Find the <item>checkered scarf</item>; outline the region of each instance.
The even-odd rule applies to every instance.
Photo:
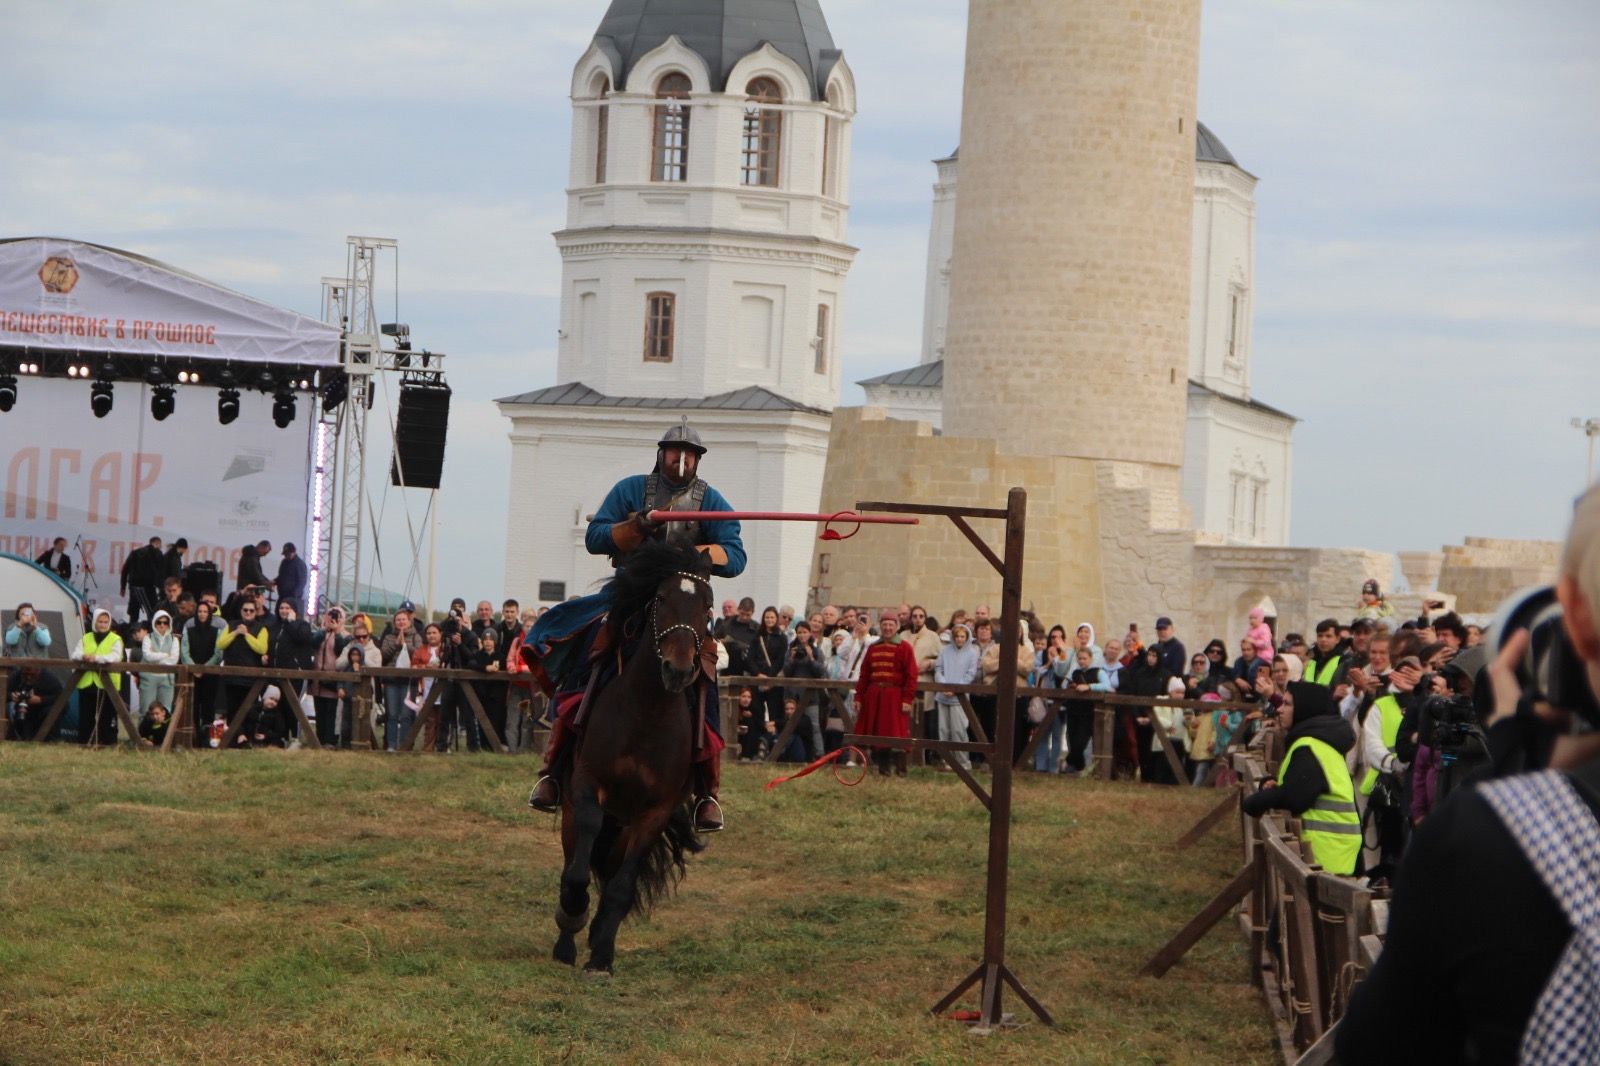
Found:
[[[1542,993],[1520,1043],[1520,1062],[1580,1066],[1600,1062],[1600,821],[1565,775],[1554,770],[1505,778],[1484,785],[1479,791],[1500,817],[1571,923],[1574,933]]]

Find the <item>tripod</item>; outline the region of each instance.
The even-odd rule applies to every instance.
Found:
[[[88,562],[81,548],[82,537],[80,533],[75,539],[73,545],[73,552],[79,559],[79,579],[80,592],[85,602],[92,605],[94,601],[90,594],[91,587],[98,591],[98,583],[95,577],[93,568]]]

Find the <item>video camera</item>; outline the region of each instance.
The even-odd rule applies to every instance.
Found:
[[[1525,629],[1530,635],[1529,650],[1517,671],[1517,681],[1521,688],[1525,708],[1541,702],[1573,713],[1575,728],[1589,731],[1600,730],[1600,704],[1590,687],[1584,662],[1571,643],[1562,622],[1563,609],[1552,586],[1517,592],[1502,604],[1488,633],[1492,644],[1491,658],[1497,656],[1512,636]]]

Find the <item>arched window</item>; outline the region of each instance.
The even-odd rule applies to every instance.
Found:
[[[687,178],[687,165],[690,115],[687,103],[692,86],[687,76],[681,73],[669,73],[661,78],[657,85],[656,96],[662,102],[655,106],[652,180],[664,182],[684,182]]]
[[[822,160],[822,191],[824,196],[839,198],[839,154],[841,150],[840,142],[842,122],[830,112],[841,110],[841,96],[837,84],[829,87],[827,94],[827,104],[830,111],[825,120]]]
[[[607,166],[609,106],[603,103],[595,109],[595,135],[594,180],[595,184],[603,184],[606,180]],[[610,89],[609,79],[602,76],[596,84],[595,97],[605,101]]]
[[[675,295],[669,292],[653,292],[646,295],[646,316],[643,357],[644,361],[669,363],[673,360],[675,337]]]
[[[779,156],[781,145],[783,113],[775,105],[782,103],[782,92],[777,83],[769,78],[758,78],[749,83],[747,90],[747,106],[744,114],[742,148],[742,182],[750,186],[777,186],[779,182]]]

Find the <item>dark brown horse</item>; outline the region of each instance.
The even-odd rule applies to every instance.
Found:
[[[576,963],[576,935],[587,922],[591,878],[600,894],[600,905],[589,927],[587,973],[611,974],[619,925],[630,911],[645,913],[683,877],[686,855],[700,850],[687,806],[695,738],[685,693],[695,680],[712,610],[709,562],[697,551],[651,542],[634,551],[607,587],[611,602],[607,621],[610,655],[623,657],[619,674],[593,696],[564,790],[562,833],[565,862],[555,920],[559,930],[552,957],[571,966]]]

